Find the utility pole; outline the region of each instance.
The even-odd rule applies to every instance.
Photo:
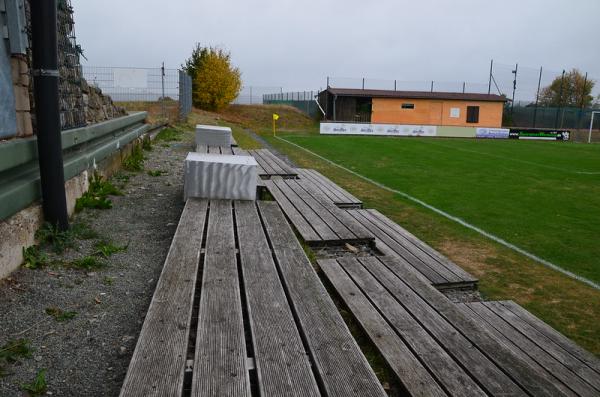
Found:
[[[491,93],[491,87],[493,72],[493,60],[492,58],[490,65],[489,79],[488,90],[488,95],[492,94]]]
[[[562,100],[563,90],[564,84],[565,70],[563,70],[562,73],[560,88],[559,93],[559,101],[557,110],[556,115],[554,129],[558,128],[558,123],[560,112],[562,109]]]
[[[515,69],[511,72],[514,74],[513,87],[512,99],[511,108],[511,117],[514,112],[514,107],[515,95],[517,84],[518,64],[517,62]]]
[[[533,128],[537,127],[536,126],[537,113],[539,100],[539,96],[541,87],[541,82],[543,70],[543,67],[540,67],[540,70],[538,84],[537,90],[536,99],[534,110],[533,121]]]
[[[59,81],[58,58],[57,29],[57,7],[56,0],[31,0],[31,7],[32,51],[33,61],[34,92],[37,126],[37,143],[42,195],[42,204],[45,220],[63,231],[69,228],[66,200],[61,135],[61,125],[59,105]]]

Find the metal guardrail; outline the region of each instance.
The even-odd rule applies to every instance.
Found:
[[[143,123],[147,116],[147,112],[140,112],[93,125],[62,132],[62,144],[63,148],[65,181],[92,167],[99,162],[148,131],[151,127]],[[37,142],[36,138],[0,142],[0,220],[4,220],[33,203],[41,197],[40,188],[39,166],[37,160]]]

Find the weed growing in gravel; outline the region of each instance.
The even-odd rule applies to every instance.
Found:
[[[77,239],[86,240],[94,239],[99,237],[99,233],[93,229],[90,225],[82,221],[78,221],[71,225],[71,229]]]
[[[156,135],[155,140],[156,141],[163,141],[167,142],[174,141],[181,141],[183,136],[183,131],[174,127],[169,127],[162,130]]]
[[[168,172],[161,170],[149,170],[148,173],[148,175],[154,177],[158,177],[166,174]]]
[[[51,316],[58,322],[66,322],[64,321],[70,320],[76,317],[78,313],[73,311],[64,311],[59,308],[55,307],[49,307],[45,309],[46,314],[47,314]]]
[[[91,270],[100,269],[106,265],[95,256],[87,256],[73,261],[69,264],[74,267],[85,270]]]
[[[71,229],[62,232],[58,227],[46,222],[42,226],[35,234],[35,238],[43,245],[51,246],[53,250],[56,254],[61,254],[68,248],[72,248],[74,244],[75,235]]]
[[[143,164],[145,159],[142,150],[139,146],[135,146],[132,151],[130,155],[122,162],[122,165],[125,170],[134,172],[138,172],[143,170]]]
[[[46,376],[46,369],[41,369],[37,374],[33,381],[30,383],[26,383],[21,385],[22,390],[27,392],[29,395],[31,397],[39,396],[46,393],[47,389]]]
[[[114,281],[114,279],[113,277],[105,276],[103,279],[103,284],[107,286],[109,286],[113,285]]]
[[[122,195],[122,192],[110,182],[103,179],[101,175],[95,173],[91,179],[88,191],[84,193],[81,197],[77,199],[75,208],[77,212],[85,208],[96,209],[108,209],[112,208],[112,202],[108,197],[109,195],[116,196]]]
[[[16,340],[11,340],[1,347],[0,348],[0,378],[8,375],[7,370],[7,366],[13,363],[15,363],[24,358],[31,358],[33,351],[28,340],[24,339],[18,339]]]
[[[104,256],[102,257],[107,258],[112,255],[116,253],[126,251],[128,247],[128,245],[123,246],[119,246],[104,240],[102,240],[97,242],[94,246],[97,251],[94,253],[97,255]]]
[[[37,269],[45,266],[48,264],[49,260],[48,256],[44,253],[40,251],[39,246],[34,245],[27,248],[23,247],[24,266],[29,269]]]
[[[147,138],[148,139],[144,139],[142,143],[142,149],[146,151],[152,151],[152,143],[151,139]]]

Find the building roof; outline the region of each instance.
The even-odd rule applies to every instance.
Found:
[[[340,96],[366,97],[381,98],[425,99],[455,100],[478,101],[505,102],[509,100],[504,96],[493,94],[467,93],[447,92],[406,91],[363,89],[331,88],[326,89],[330,94]]]

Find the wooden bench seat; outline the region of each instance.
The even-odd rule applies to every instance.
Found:
[[[251,396],[255,391],[264,396],[384,396],[384,391],[321,282],[277,204],[273,202],[233,202],[225,200],[206,201],[190,199],[186,205],[153,298],[121,391],[121,396]]]
[[[231,155],[236,154],[231,146],[213,146],[201,145],[201,144],[196,146],[196,152],[198,153],[219,154],[227,154]]]
[[[256,150],[248,150],[247,152],[254,157],[261,167],[259,175],[268,178],[275,176],[279,176],[285,178],[297,178],[297,171],[292,167],[287,164],[287,163],[276,156],[268,149],[258,149]]]
[[[309,185],[311,189],[314,189],[320,192],[338,207],[350,209],[362,208],[362,201],[361,201],[345,190],[317,171],[310,169],[297,168],[296,170],[298,174],[299,179],[309,181]]]
[[[492,302],[475,302],[458,304],[459,309],[478,323],[482,323],[495,339],[509,347],[516,354],[538,371],[546,371],[562,383],[565,391],[569,391],[581,396],[595,396],[600,395],[600,360],[579,347],[573,342],[512,301],[494,301]]]
[[[399,257],[420,273],[439,289],[458,288],[475,288],[477,283],[476,279],[464,270],[378,211],[373,209],[366,210],[347,210],[348,214],[358,221],[365,228],[375,236],[375,244],[378,250],[386,255]]]
[[[297,180],[277,178],[265,180],[265,185],[307,244],[318,246],[332,244],[355,243],[370,243],[374,241],[374,236],[363,227],[345,211],[337,207],[321,193],[308,188],[309,182],[305,180]]]
[[[549,372],[533,367],[501,342],[491,336],[484,325],[467,315],[410,266],[394,257],[362,257],[322,260],[317,262],[336,290],[395,373],[410,395],[491,395],[495,396],[520,395],[574,395]]]

